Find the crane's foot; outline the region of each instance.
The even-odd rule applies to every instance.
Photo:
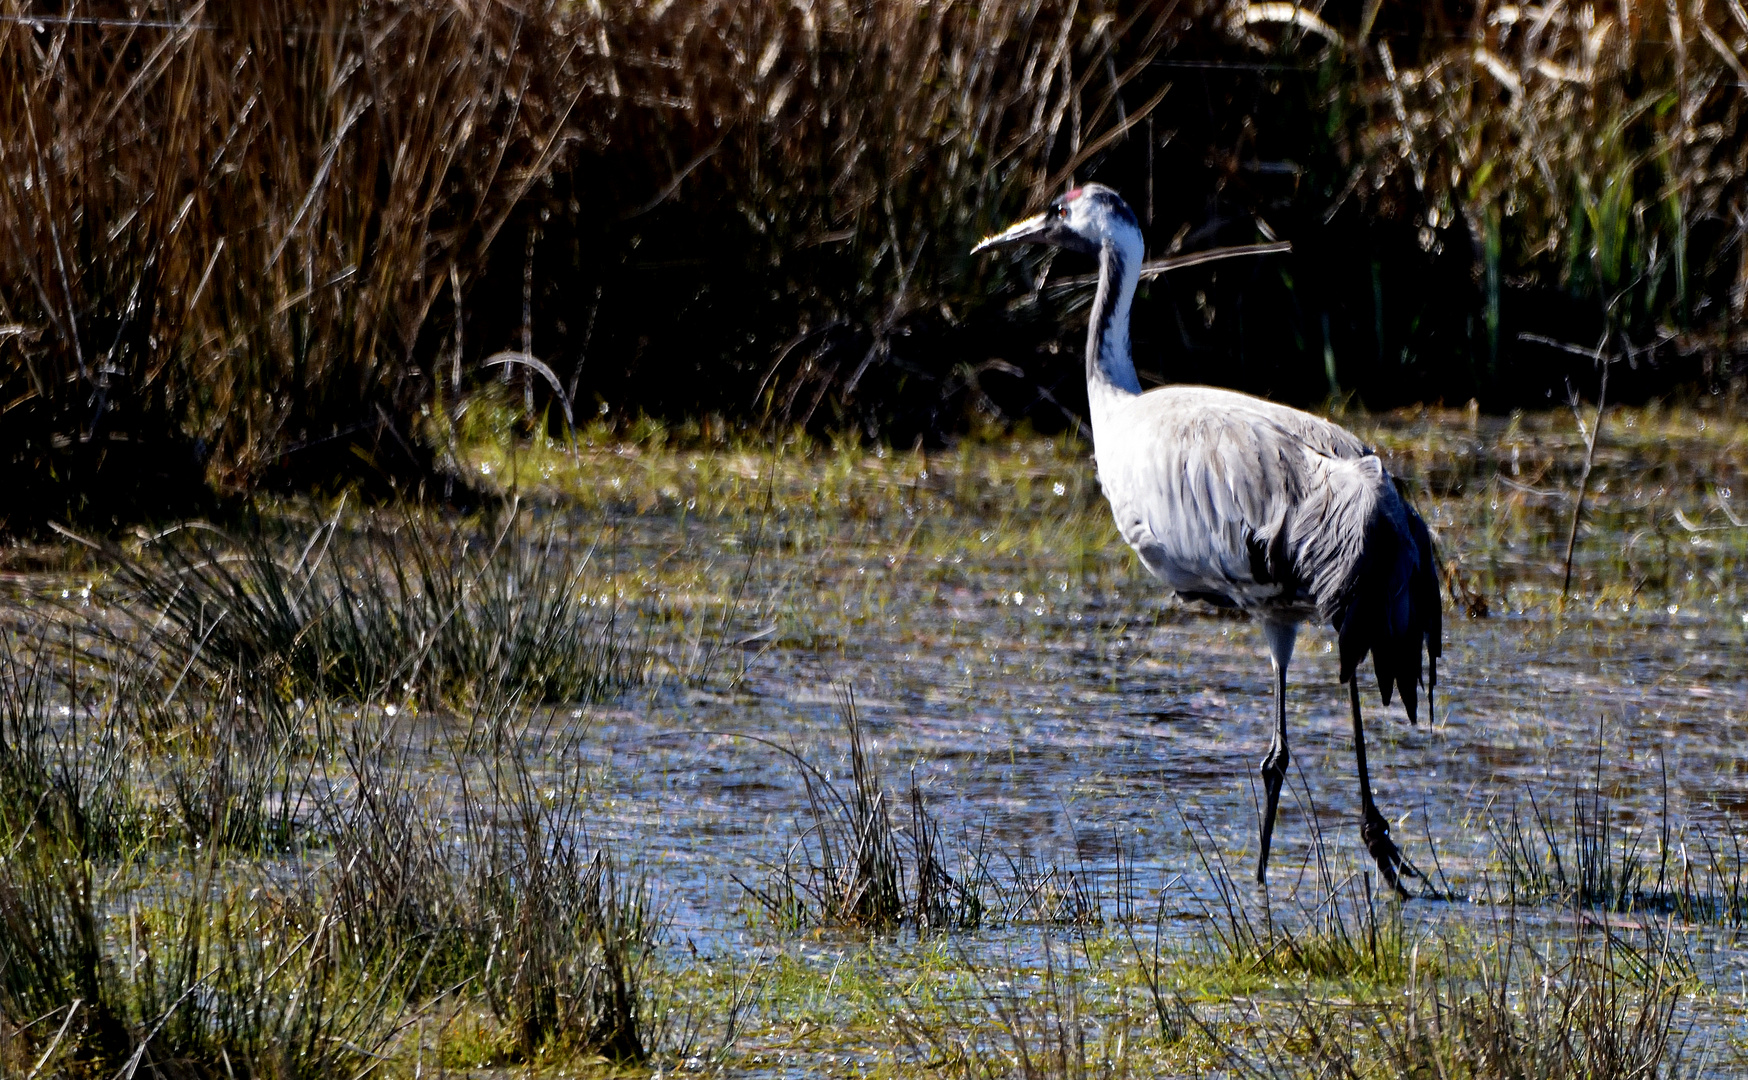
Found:
[[[1265,788],[1265,806],[1260,832],[1260,849],[1256,880],[1259,885],[1265,884],[1273,829],[1276,821],[1280,795],[1283,786],[1289,760],[1289,754],[1284,743],[1276,743],[1261,764],[1261,774]]]
[[[1409,891],[1400,883],[1399,876],[1425,880],[1424,876],[1405,858],[1388,833],[1388,824],[1375,807],[1368,807],[1362,827],[1362,840],[1378,866],[1384,881],[1404,899],[1410,898]]]

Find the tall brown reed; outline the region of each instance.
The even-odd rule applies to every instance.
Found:
[[[1159,100],[1125,102],[1121,93],[1170,40],[1178,4],[1001,3],[981,5],[819,2],[774,5],[747,0],[637,9],[603,30],[617,56],[641,58],[614,68],[626,91],[613,125],[632,134],[642,157],[626,160],[624,139],[599,141],[588,152],[606,173],[579,178],[583,186],[614,185],[607,204],[634,216],[624,231],[662,250],[629,259],[631,267],[717,259],[707,242],[729,244],[731,264],[751,274],[754,320],[731,323],[753,335],[750,349],[729,344],[735,398],[791,422],[809,423],[824,409],[848,407],[898,377],[940,380],[945,373],[889,364],[900,339],[970,278],[969,240],[1076,175],[1104,147],[1126,135]],[[621,296],[641,309],[643,289],[738,320],[745,317],[710,299],[728,283],[669,271],[647,274]]]
[[[429,467],[416,422],[444,384],[470,383],[483,356],[510,346],[520,362],[491,368],[569,401],[579,395],[580,354],[567,385],[532,350],[533,254],[544,229],[573,238],[572,264],[618,280],[655,212],[681,201],[706,222],[740,269],[786,265],[776,300],[736,377],[786,415],[811,417],[827,391],[849,399],[913,310],[932,304],[943,276],[963,271],[963,238],[1058,182],[1138,116],[1117,90],[1162,44],[1170,6],[1104,13],[1070,3],[918,6],[905,1],[773,5],[746,0],[660,5],[453,3],[92,3],[49,16],[18,0],[0,0],[0,127],[0,456],[25,483],[9,514],[20,522],[69,513],[163,513],[210,483],[222,490],[340,475],[397,479]],[[594,316],[574,320],[585,353]]]
[[[1299,38],[1330,50],[1355,82],[1347,158],[1352,171],[1347,194],[1414,215],[1425,248],[1441,245],[1459,223],[1474,239],[1492,379],[1500,378],[1502,298],[1506,291],[1547,285],[1586,299],[1601,315],[1602,340],[1578,343],[1636,366],[1643,353],[1663,345],[1724,355],[1741,347],[1748,292],[1742,130],[1748,99],[1748,14],[1739,2],[1639,5],[1627,0],[1526,6],[1493,0],[1475,5],[1432,3],[1386,12],[1378,2],[1323,18],[1280,4],[1240,4],[1234,9],[1252,40],[1269,48]]]
[[[469,277],[512,209],[560,152],[563,121],[579,92],[548,79],[546,57],[557,43],[547,22],[498,5],[318,3],[83,5],[33,23],[31,5],[9,0],[0,7],[0,126],[0,394],[6,416],[0,452],[25,485],[13,513],[77,511],[82,504],[166,506],[166,483],[243,488],[334,449],[391,472],[394,458],[419,457],[407,421],[427,394],[417,347],[432,311]]]

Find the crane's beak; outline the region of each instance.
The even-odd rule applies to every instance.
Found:
[[[1040,239],[1046,231],[1049,221],[1048,215],[1041,213],[1018,222],[1002,232],[986,237],[978,242],[971,250],[972,255],[991,248]]]

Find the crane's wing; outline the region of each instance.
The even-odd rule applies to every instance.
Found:
[[[1363,457],[1368,451],[1356,438],[1329,422],[1261,399],[1205,387],[1169,387],[1126,401],[1122,410],[1093,427],[1100,478],[1120,531],[1154,574],[1184,597],[1248,609],[1313,608],[1305,566],[1291,551],[1291,517],[1308,484],[1318,483],[1311,462]]]
[[[1137,422],[1094,429],[1100,478],[1120,531],[1155,576],[1186,598],[1249,609],[1291,602],[1299,587],[1282,540],[1301,452],[1298,442],[1252,417],[1195,408],[1176,410],[1157,408]]]
[[[1442,651],[1442,631],[1436,551],[1426,524],[1403,497],[1377,457],[1332,458],[1307,451],[1307,482],[1287,523],[1289,556],[1309,585],[1321,614],[1339,633],[1341,681],[1348,681],[1368,652],[1372,655],[1383,703],[1389,704],[1393,687],[1399,690],[1410,722],[1415,721],[1423,648],[1429,664],[1425,686],[1430,694],[1436,684],[1436,665]]]
[[[1248,396],[1200,387],[1171,387],[1134,398],[1093,428],[1100,477],[1120,531],[1154,575],[1185,597],[1258,611],[1315,611],[1338,631],[1344,683],[1370,652],[1386,705],[1397,688],[1411,720],[1415,719],[1423,648],[1431,662],[1426,687],[1435,685],[1441,635],[1436,555],[1426,526],[1399,493],[1380,460],[1351,434],[1320,418]]]

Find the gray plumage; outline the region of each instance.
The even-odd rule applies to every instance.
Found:
[[[1401,497],[1379,459],[1350,434],[1320,418],[1245,395],[1204,387],[1168,387],[1108,402],[1095,412],[1093,431],[1099,476],[1120,532],[1153,575],[1184,597],[1243,610],[1266,621],[1297,623],[1315,616],[1340,633],[1342,681],[1349,679],[1367,652],[1373,652],[1383,700],[1398,686],[1409,718],[1415,719],[1423,642],[1435,666],[1439,650],[1438,588],[1430,540],[1418,515]]]
[[[1389,839],[1387,826],[1373,804],[1365,764],[1355,669],[1370,653],[1385,705],[1397,691],[1410,721],[1415,721],[1423,654],[1429,662],[1424,681],[1430,696],[1441,649],[1438,567],[1430,533],[1374,453],[1347,431],[1319,417],[1250,396],[1207,387],[1173,385],[1142,393],[1129,351],[1129,311],[1143,256],[1141,234],[1132,212],[1115,192],[1096,184],[1064,194],[1048,210],[980,243],[976,249],[1025,241],[1043,242],[1097,256],[1101,274],[1089,324],[1087,355],[1088,392],[1097,472],[1120,532],[1154,576],[1185,598],[1239,609],[1263,621],[1276,674],[1277,730],[1263,769],[1266,792],[1258,881],[1265,879],[1270,835],[1286,768],[1285,679],[1298,623],[1316,617],[1338,632],[1341,681],[1350,684],[1366,843],[1388,881],[1399,889],[1397,872],[1416,873]]]

